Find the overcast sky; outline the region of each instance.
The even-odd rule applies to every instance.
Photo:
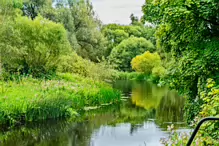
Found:
[[[111,23],[129,24],[130,22],[130,18],[129,18],[132,12],[133,13],[137,16],[140,17],[142,16],[141,8],[145,1],[146,0],[91,0],[95,10],[99,18],[104,24]]]

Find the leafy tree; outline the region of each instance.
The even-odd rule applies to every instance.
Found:
[[[135,71],[147,74],[152,74],[152,71],[154,67],[162,66],[161,65],[161,59],[159,55],[157,54],[159,53],[151,53],[148,51],[147,50],[144,54],[136,56],[136,57],[132,59],[131,63],[132,67]]]
[[[22,6],[22,1],[20,0],[1,0],[0,3],[0,40],[3,39],[4,36],[2,35],[5,30],[5,26],[7,26],[12,16],[17,15],[15,14],[19,11],[16,11],[16,8],[21,8]],[[0,76],[2,73],[2,58],[0,54]]]
[[[219,49],[219,42],[218,44],[219,36],[219,1],[213,0],[183,0],[185,1],[178,0],[172,1],[166,0],[162,1],[150,0],[143,6],[144,20],[151,22],[159,26],[156,32],[157,42],[157,47],[160,52],[169,53],[173,59],[168,67],[169,78],[170,77],[171,86],[188,95],[186,108],[188,120],[192,120],[198,113],[202,104],[202,100],[196,95],[199,95],[203,89],[203,87],[206,83],[206,79],[211,77],[217,81],[219,77],[218,72]]]
[[[46,6],[49,5],[51,6],[52,4],[52,0],[24,0],[23,5],[23,6],[22,10],[24,15],[30,17],[32,20],[39,14],[40,10],[41,9]]]
[[[105,25],[102,29],[103,34],[107,37],[108,33],[107,32],[109,31],[122,30],[129,34],[128,35],[129,37],[133,36],[138,37],[144,37],[149,40],[154,41],[154,37],[155,29],[151,27],[147,27],[142,24],[143,25],[125,25],[111,24],[107,24],[109,25]]]
[[[153,42],[155,45],[155,36],[154,38],[155,29],[153,28],[146,27],[142,25],[130,25],[124,26],[116,24],[108,24],[110,25],[105,25],[102,29],[102,31],[103,35],[107,38],[108,42],[108,46],[107,47],[108,49],[107,54],[106,56],[110,55],[111,52],[113,48],[117,46],[124,40],[132,36],[137,37],[142,37]]]
[[[89,77],[93,79],[98,80],[112,79],[114,71],[109,66],[104,63],[106,62],[96,63],[95,63],[89,60],[84,59],[76,54],[75,52],[70,53],[72,54],[65,55],[61,57],[60,62],[58,65],[58,71],[60,72],[69,73],[73,73],[78,74],[85,77]]]
[[[122,41],[119,45],[114,48],[113,49],[110,55],[109,60],[113,66],[117,69],[124,71],[131,71],[131,61],[134,57],[143,53],[146,51],[150,51],[153,52],[154,50],[154,45],[149,41],[143,38],[141,38],[131,37],[127,39]]]
[[[5,70],[11,73],[18,72],[22,74],[31,74],[36,77],[53,72],[57,69],[57,64],[59,61],[59,57],[63,54],[68,53],[69,49],[69,44],[67,38],[66,32],[63,26],[47,20],[40,17],[38,17],[32,21],[26,17],[19,16],[16,19],[6,26],[4,26],[5,28],[1,35],[2,35],[0,42],[0,47],[2,63]]]
[[[100,22],[96,17],[91,4],[89,1],[81,0],[79,1],[59,1],[59,2],[58,6],[54,8],[50,7],[45,7],[42,11],[41,9],[41,14],[45,17],[53,21],[58,22],[63,24],[68,31],[68,38],[70,42],[72,47],[78,54],[84,58],[89,59],[96,62],[98,61],[98,58],[100,58],[105,55],[106,47],[106,40],[100,31],[101,26]],[[66,8],[65,5],[69,5]]]
[[[74,17],[73,17],[70,9],[63,7],[54,8],[49,6],[50,7],[46,7],[41,10],[40,13],[42,16],[54,22],[61,23],[62,23],[67,31],[68,39],[70,43],[72,48],[75,50],[79,48],[80,47],[77,40],[76,36],[74,20]]]
[[[139,20],[137,16],[134,16],[133,12],[130,16],[131,21],[131,25],[138,25],[139,24]]]
[[[81,46],[76,51],[78,54],[84,58],[90,59],[93,61],[98,61],[98,58],[101,58],[106,50],[105,43],[106,45],[106,41],[103,35],[101,34],[100,29],[101,26],[99,21],[95,16],[92,5],[87,1],[88,2],[82,1],[81,1],[71,7],[71,12],[74,19],[75,28],[76,36],[78,43]]]
[[[106,30],[103,32],[106,37],[108,41],[108,49],[106,53],[106,56],[109,56],[111,52],[112,48],[113,48],[120,44],[121,42],[129,37],[129,34],[125,32],[126,31],[119,29],[113,30],[107,29],[109,30]]]

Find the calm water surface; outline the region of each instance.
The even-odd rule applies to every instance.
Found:
[[[124,96],[129,98],[120,104],[106,107],[104,107],[96,111],[90,111],[84,114],[82,122],[72,122],[69,120],[63,120],[49,121],[42,123],[31,124],[15,129],[0,132],[0,146],[160,146],[160,138],[169,136],[165,128],[173,122],[179,131],[186,131],[184,122],[183,121],[183,109],[184,99],[177,94],[177,92],[171,91],[166,87],[160,87],[148,82],[124,81],[118,81],[112,86],[115,88],[122,91]]]

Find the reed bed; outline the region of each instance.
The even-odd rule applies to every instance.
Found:
[[[0,81],[0,125],[11,125],[34,121],[43,120],[54,118],[67,117],[75,116],[79,110],[81,110],[86,106],[95,106],[108,103],[120,102],[120,92],[112,89],[112,87],[105,83],[86,78],[83,78],[79,76],[70,74],[58,74],[54,79],[50,80],[44,80],[34,79],[30,77],[23,78],[17,81]]]

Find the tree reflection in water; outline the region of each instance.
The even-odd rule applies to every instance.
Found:
[[[95,137],[109,133],[108,137],[115,136],[119,132],[115,130],[125,126],[129,128],[129,132],[128,135],[133,136],[141,129],[146,131],[153,126],[165,129],[171,123],[175,123],[175,126],[181,127],[185,126],[180,122],[183,122],[183,109],[184,99],[177,94],[177,92],[168,90],[168,87],[158,87],[152,83],[146,82],[124,81],[119,81],[115,83],[114,87],[123,91],[125,96],[130,96],[130,100],[125,101],[120,104],[101,108],[101,109],[84,113],[80,119],[77,119],[78,122],[73,122],[70,120],[56,120],[45,122],[25,125],[16,129],[8,130],[0,132],[0,146],[48,146],[91,146],[95,144]]]

